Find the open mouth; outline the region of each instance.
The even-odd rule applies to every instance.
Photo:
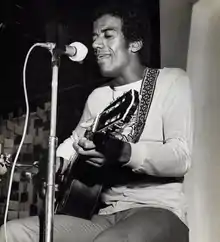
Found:
[[[110,58],[111,55],[109,54],[98,54],[97,56],[97,60],[102,60],[108,58]]]

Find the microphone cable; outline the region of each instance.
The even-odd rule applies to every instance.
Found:
[[[38,43],[36,43],[30,48],[26,56],[23,69],[23,85],[25,101],[26,109],[25,120],[23,132],[21,141],[20,143],[14,159],[10,175],[9,183],[8,188],[8,192],[7,196],[6,205],[4,216],[4,226],[5,242],[7,242],[7,219],[9,207],[11,192],[13,180],[14,172],[19,155],[24,142],[25,137],[27,132],[28,121],[29,117],[29,104],[27,92],[26,83],[26,70],[27,64],[30,54],[34,48],[38,46],[40,47],[42,46]]]

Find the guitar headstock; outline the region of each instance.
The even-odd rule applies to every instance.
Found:
[[[106,130],[110,130],[114,127],[120,125],[121,126],[129,122],[137,107],[139,102],[139,96],[137,91],[131,89],[131,90],[127,92],[123,95],[110,104],[109,106],[104,109],[102,113],[99,114],[95,123],[94,129],[92,129],[96,132],[104,131]]]

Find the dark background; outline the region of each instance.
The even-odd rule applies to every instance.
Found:
[[[104,1],[96,0],[91,1],[83,0],[1,0],[0,13],[0,72],[1,91],[0,96],[0,115],[7,119],[8,112],[14,112],[15,116],[18,112],[19,108],[24,107],[24,100],[22,78],[23,65],[26,54],[31,45],[37,42],[45,42],[48,38],[47,25],[55,21],[65,26],[65,39],[68,43],[79,41],[85,44],[89,49],[89,53],[83,64],[71,62],[67,57],[62,57],[59,75],[58,131],[58,135],[61,139],[69,135],[71,131],[77,123],[82,111],[86,98],[91,91],[102,82],[97,66],[94,59],[91,47],[92,27],[91,14],[93,9]],[[37,48],[32,53],[27,66],[27,85],[31,111],[35,111],[36,107],[41,105],[46,101],[50,101],[51,69],[50,55],[45,49]],[[143,12],[148,11],[151,13],[151,29],[152,39],[151,43],[150,64],[151,67],[160,67],[160,37],[159,0],[133,0],[138,4]]]

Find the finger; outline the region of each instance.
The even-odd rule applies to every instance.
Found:
[[[85,138],[83,138],[79,140],[78,145],[81,147],[85,150],[95,149],[95,144],[91,141]]]
[[[105,160],[102,158],[88,158],[90,159],[86,160],[86,162],[94,166],[98,167],[102,167],[104,164]]]
[[[83,150],[87,150],[94,149],[94,145],[90,144],[90,142],[87,143],[87,140],[84,138],[81,139],[77,142],[73,142],[73,143],[72,145],[75,150],[78,151],[82,149]]]
[[[91,161],[87,160],[86,159],[86,163],[87,163],[98,168],[101,167],[101,166]]]
[[[73,147],[75,150],[79,155],[83,155],[87,156],[91,154],[89,151],[90,150],[86,150],[82,147],[84,146],[77,145],[79,144],[75,142],[73,143]]]
[[[81,155],[86,155],[85,152],[85,151],[82,147],[78,145],[79,144],[74,142],[73,145],[73,147],[78,154]]]
[[[86,156],[94,158],[104,158],[104,155],[101,153],[95,150],[85,150],[81,147],[79,147],[78,152],[80,155]]]

